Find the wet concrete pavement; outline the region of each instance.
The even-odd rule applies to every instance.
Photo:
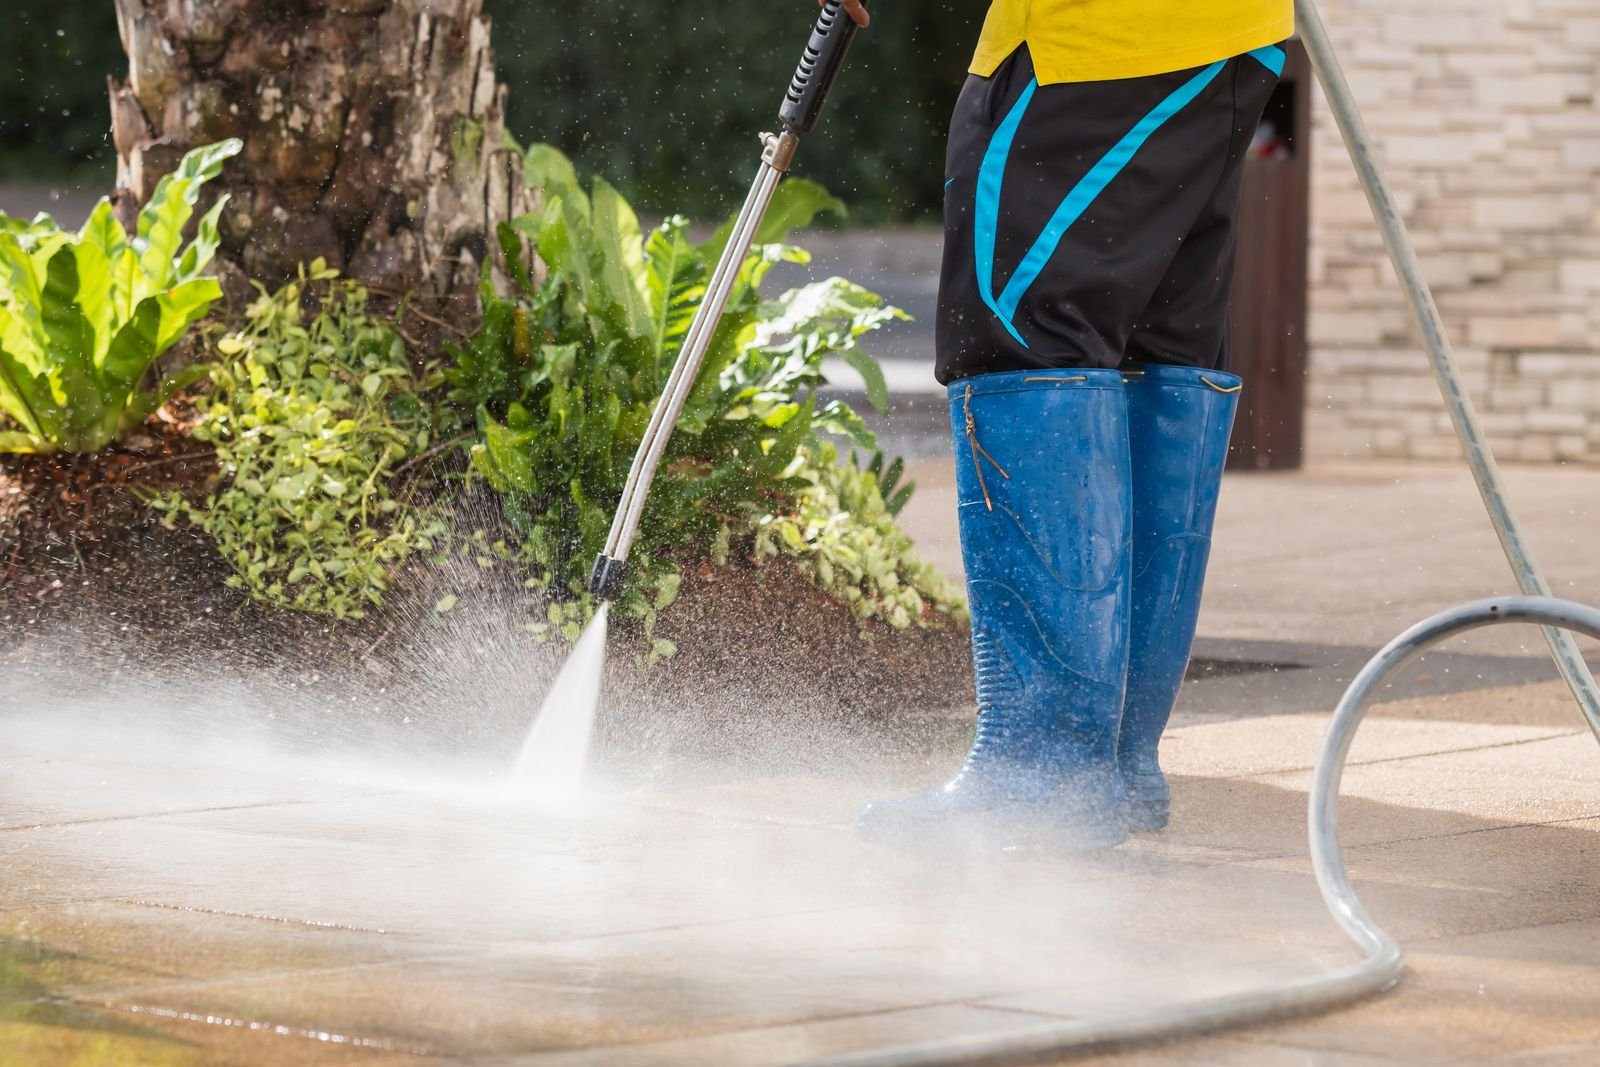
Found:
[[[358,761],[300,764],[252,746],[227,757],[101,725],[92,731],[10,715],[0,742],[0,1064],[784,1064],[816,1055],[1007,1030],[1246,989],[1335,965],[1354,957],[1318,905],[1304,847],[1304,798],[1325,717],[1311,707],[1241,719],[1188,708],[1166,744],[1178,799],[1174,827],[1097,856],[918,854],[865,845],[848,831],[859,802],[934,779],[953,753],[928,753],[887,769],[844,758],[834,774],[665,781],[648,793],[617,792],[582,814],[554,817],[508,809],[480,779],[397,775]],[[1357,741],[1341,813],[1353,870],[1367,906],[1408,946],[1411,970],[1396,993],[1338,1013],[1088,1062],[1275,1064],[1472,1063],[1537,1052],[1525,1062],[1575,1063],[1600,1040],[1600,872],[1600,756],[1558,685],[1541,684],[1387,703]]]
[[[783,730],[749,763],[657,776],[647,793],[616,783],[603,803],[578,815],[546,817],[511,808],[493,791],[497,767],[403,771],[345,752],[309,762],[250,744],[201,747],[190,738],[5,714],[0,739],[0,1067],[70,1064],[770,1065],[831,1053],[984,1034],[1258,987],[1354,959],[1317,900],[1305,844],[1305,798],[1329,708],[1365,656],[1404,625],[1443,606],[1508,587],[1468,482],[1452,469],[1357,467],[1228,479],[1196,671],[1163,749],[1177,792],[1174,826],[1099,856],[924,854],[865,845],[848,828],[863,800],[936,782],[959,758],[968,698],[953,693],[944,745],[895,753],[838,738],[833,761],[799,760],[783,775]],[[1600,1029],[1600,754],[1529,630],[1480,633],[1408,671],[1357,738],[1341,808],[1342,834],[1363,902],[1406,946],[1409,970],[1397,991],[1339,1012],[1213,1037],[1071,1061],[1112,1064],[1574,1064],[1595,1062]],[[1594,475],[1560,470],[1510,470],[1511,489],[1555,580],[1581,599],[1600,600],[1600,572],[1589,550]],[[916,471],[925,489],[905,519],[933,559],[957,570],[947,468],[929,460]]]

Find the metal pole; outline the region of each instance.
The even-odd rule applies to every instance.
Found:
[[[1297,26],[1361,182],[1394,267],[1417,320],[1445,404],[1483,500],[1520,589],[1527,595],[1550,596],[1550,589],[1509,506],[1506,490],[1493,456],[1483,436],[1470,396],[1464,390],[1443,321],[1394,200],[1376,159],[1375,150],[1314,0],[1296,0]],[[1570,632],[1548,626],[1542,630],[1558,668],[1596,737],[1600,739],[1600,691]]]
[[[735,224],[673,368],[641,442],[606,543],[606,555],[616,559],[627,558],[655,472],[695,381],[755,233],[783,174],[764,158],[761,167]]]

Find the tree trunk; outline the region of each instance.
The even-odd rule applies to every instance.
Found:
[[[241,137],[246,148],[211,186],[232,196],[221,223],[225,243],[219,257],[269,286],[293,276],[298,265],[319,257],[362,282],[443,298],[474,293],[480,267],[495,245],[495,225],[530,208],[519,154],[504,144],[505,88],[497,84],[482,0],[115,0],[130,71],[126,83],[111,82],[113,133],[120,163],[119,184],[126,208],[143,204],[187,149],[229,137]]]

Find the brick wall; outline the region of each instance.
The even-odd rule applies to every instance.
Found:
[[[1600,463],[1600,110],[1595,103],[1600,64],[1600,0],[1323,0],[1322,8],[1447,323],[1467,383],[1497,456],[1507,461]],[[1307,451],[1310,458],[1453,458],[1460,454],[1411,318],[1330,115],[1319,99],[1314,108],[1313,232]]]

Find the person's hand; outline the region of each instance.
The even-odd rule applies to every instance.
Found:
[[[868,26],[870,22],[870,16],[861,0],[843,0],[843,5],[846,11],[859,26],[864,27]],[[819,6],[825,6],[826,0],[818,0]]]

